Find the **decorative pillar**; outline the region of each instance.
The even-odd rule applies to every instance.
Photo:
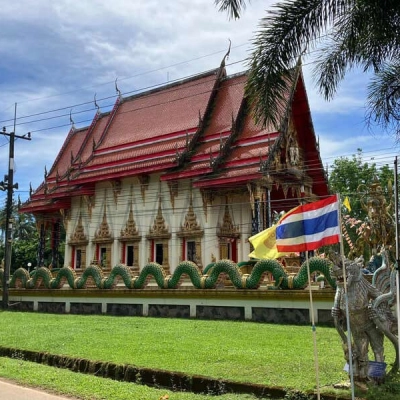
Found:
[[[43,221],[40,225],[39,240],[38,252],[37,259],[37,263],[38,267],[43,267],[44,265],[45,242],[45,224]]]
[[[260,203],[259,199],[255,199],[254,202],[254,212],[252,220],[252,235],[254,235],[258,233],[260,228]]]
[[[251,188],[252,191],[250,199],[253,203],[252,233],[252,235],[259,233],[263,228],[261,204],[262,202],[261,188],[257,185],[255,189]]]
[[[58,268],[59,266],[59,253],[60,233],[60,220],[55,221],[57,222],[53,222],[52,233],[52,259],[51,264],[53,268]]]

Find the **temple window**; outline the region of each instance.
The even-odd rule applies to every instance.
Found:
[[[188,241],[186,244],[186,259],[190,261],[195,262],[196,260],[196,245],[195,241]]]
[[[125,226],[121,231],[120,237],[118,239],[122,245],[121,261],[129,267],[133,268],[137,272],[139,272],[139,244],[141,240],[141,237],[136,226],[133,213],[133,201],[131,200],[128,218],[126,222]],[[132,200],[132,193],[131,198]]]
[[[154,258],[156,263],[160,264],[161,266],[163,263],[163,244],[161,243],[156,243],[155,246],[155,256]]]
[[[112,267],[111,263],[112,257],[112,244],[114,240],[113,236],[107,221],[106,207],[106,203],[104,200],[104,205],[103,218],[101,223],[99,227],[96,232],[92,242],[96,244],[96,254],[98,262],[102,268],[107,268],[107,269]]]
[[[196,263],[201,269],[202,265],[201,255],[202,253],[201,247],[201,243],[204,232],[197,220],[193,207],[192,195],[191,193],[189,207],[183,223],[177,233],[177,237],[181,238],[181,256],[182,260],[187,260]]]
[[[126,248],[126,265],[129,266],[133,266],[134,264],[134,246],[132,245],[127,245]]]
[[[166,272],[169,273],[169,262],[168,247],[171,236],[162,214],[161,203],[161,197],[159,201],[158,211],[156,217],[155,217],[153,226],[150,227],[149,232],[146,236],[146,238],[149,242],[149,247],[150,251],[149,256],[149,261],[154,261],[163,266]]]
[[[237,262],[237,246],[236,239],[232,238],[220,238],[219,245],[220,255],[220,259],[229,259],[235,262]]]
[[[78,249],[76,251],[76,268],[79,269],[81,268],[82,257],[80,256],[82,256],[81,251],[82,250]]]
[[[240,237],[240,232],[239,227],[234,225],[229,209],[228,205],[226,203],[222,224],[219,224],[217,231],[217,235],[219,239],[219,251],[220,259],[229,259],[237,263],[238,258],[237,251],[237,241]]]
[[[102,267],[106,267],[107,261],[107,248],[105,247],[101,247],[100,250],[100,264]]]
[[[78,268],[82,269],[86,268],[86,251],[88,240],[85,234],[81,216],[78,217],[78,223],[74,232],[70,237],[68,241],[68,245],[71,246],[71,268]]]

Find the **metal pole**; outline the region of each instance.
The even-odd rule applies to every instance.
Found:
[[[14,131],[10,133],[9,146],[9,164],[7,180],[7,191],[6,214],[6,223],[5,246],[5,265],[4,269],[2,290],[3,292],[2,304],[3,310],[8,310],[9,285],[10,269],[11,265],[12,245],[12,210],[13,190],[14,182],[13,184],[14,172],[14,152],[15,130],[15,117],[14,119]],[[15,103],[15,115],[17,105]]]
[[[12,225],[13,191],[14,188],[18,189],[18,184],[14,184],[14,171],[15,167],[14,158],[14,148],[15,138],[27,140],[31,140],[30,131],[26,135],[20,136],[15,134],[16,122],[17,103],[15,103],[14,124],[14,131],[8,134],[5,127],[3,128],[3,132],[0,132],[2,134],[10,137],[9,142],[9,160],[8,175],[5,176],[4,188],[7,188],[6,214],[5,241],[5,262],[2,286],[2,306],[4,310],[8,309],[9,279],[11,266],[12,244],[12,235],[13,229]]]
[[[340,232],[340,252],[342,263],[342,272],[344,281],[343,284],[344,293],[345,301],[346,317],[347,333],[348,359],[350,381],[351,387],[351,399],[354,400],[355,398],[354,372],[353,367],[353,361],[352,340],[350,319],[348,294],[346,269],[345,266],[345,261],[343,240],[342,225],[341,206],[342,202],[339,194],[337,194],[339,204],[338,213],[338,221]]]
[[[394,162],[394,184],[395,192],[394,194],[395,198],[394,202],[395,206],[395,225],[396,259],[397,277],[396,282],[397,300],[397,304],[396,306],[397,310],[398,332],[400,332],[400,272],[399,247],[399,215],[398,205],[399,207],[398,200],[398,168],[397,155]],[[400,370],[400,357],[398,363],[398,367]],[[399,342],[399,355],[400,353],[400,340]]]

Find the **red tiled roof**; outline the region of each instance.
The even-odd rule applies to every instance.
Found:
[[[158,172],[163,180],[193,178],[195,187],[211,187],[238,184],[261,178],[260,158],[265,161],[272,146],[280,135],[276,128],[271,126],[264,128],[256,126],[250,112],[250,107],[244,97],[246,80],[245,73],[225,78],[224,70],[220,69],[134,96],[118,99],[110,113],[96,114],[91,126],[70,132],[46,180],[23,207],[24,212],[56,207],[57,202],[75,195],[90,193],[98,181]],[[315,142],[304,86],[301,78],[292,108],[294,121],[298,130],[302,145],[321,164]],[[321,182],[320,192],[327,191],[326,180],[321,176],[322,164],[313,177]]]
[[[236,118],[241,104],[243,100],[246,77],[244,73],[231,78],[227,78],[221,82],[215,101],[211,116],[206,129],[203,135],[197,144],[195,150],[195,155],[191,156],[190,164],[184,166],[183,171],[166,173],[160,178],[163,180],[177,179],[179,177],[200,177],[204,174],[212,173],[211,161],[219,155],[221,146],[231,134],[231,130],[233,122]]]
[[[42,212],[46,213],[53,212],[57,212],[61,209],[69,209],[71,202],[71,197],[61,201],[60,200],[42,199],[34,199],[30,201],[26,202],[20,210],[20,212],[24,212],[37,213]]]
[[[88,133],[84,145],[77,154],[74,153],[75,156],[80,158],[82,162],[86,162],[93,153],[93,144],[99,143],[101,136],[106,128],[108,121],[109,123],[110,113],[106,113],[104,114],[100,114],[94,121],[94,125],[91,126],[92,129],[88,129]]]
[[[146,173],[144,166],[149,165],[148,172],[174,167],[176,154],[185,147],[186,142],[198,128],[199,116],[204,114],[217,78],[216,70],[197,79],[187,81],[178,85],[173,85],[162,90],[158,90],[124,99],[119,106],[113,121],[108,128],[107,133],[95,151],[93,157],[88,164],[83,166],[77,179],[80,181],[104,175],[103,170],[107,168],[109,174],[113,175],[121,170],[119,166],[124,163],[134,176],[134,164],[141,164],[136,166],[138,173]],[[166,157],[170,163],[166,165]]]
[[[71,154],[76,155],[81,147],[86,135],[88,128],[76,129],[72,128],[69,133],[54,163],[48,175],[48,180],[56,179],[57,173],[60,176],[64,175],[67,171],[71,164]]]
[[[125,99],[119,107],[117,114],[112,123],[107,134],[98,150],[110,148],[146,139],[152,139],[167,133],[184,131],[197,126],[199,118],[199,113],[203,115],[216,80],[217,74],[213,72],[199,79],[189,81],[163,90],[159,90]]]

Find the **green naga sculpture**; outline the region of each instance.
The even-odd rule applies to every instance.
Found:
[[[179,287],[183,276],[188,276],[195,289],[212,289],[216,287],[219,279],[222,274],[228,278],[236,289],[258,289],[267,273],[271,274],[275,283],[273,289],[303,289],[308,283],[307,264],[303,264],[296,275],[288,275],[280,262],[273,259],[264,259],[266,260],[242,262],[243,265],[253,265],[251,274],[242,274],[239,265],[230,260],[223,260],[210,264],[201,272],[195,263],[188,261],[181,262],[175,269],[172,275],[167,275],[161,265],[152,262],[144,266],[138,276],[133,276],[131,270],[126,265],[117,265],[111,271],[108,277],[104,276],[103,270],[97,265],[90,265],[83,272],[81,276],[77,277],[76,271],[68,267],[63,267],[55,273],[44,267],[38,268],[32,278],[24,268],[17,269],[12,276],[10,283],[11,288],[19,287],[27,289],[42,288],[59,289],[67,283],[71,289],[84,289],[90,277],[98,289],[110,289],[116,286],[117,280],[122,280],[127,289],[142,289],[148,285],[149,278],[153,277],[160,289],[175,289]],[[309,259],[310,273],[318,272],[323,275],[329,284],[335,289],[336,285],[330,274],[331,261],[323,258],[315,257]],[[3,271],[0,267],[0,282],[3,277]]]

